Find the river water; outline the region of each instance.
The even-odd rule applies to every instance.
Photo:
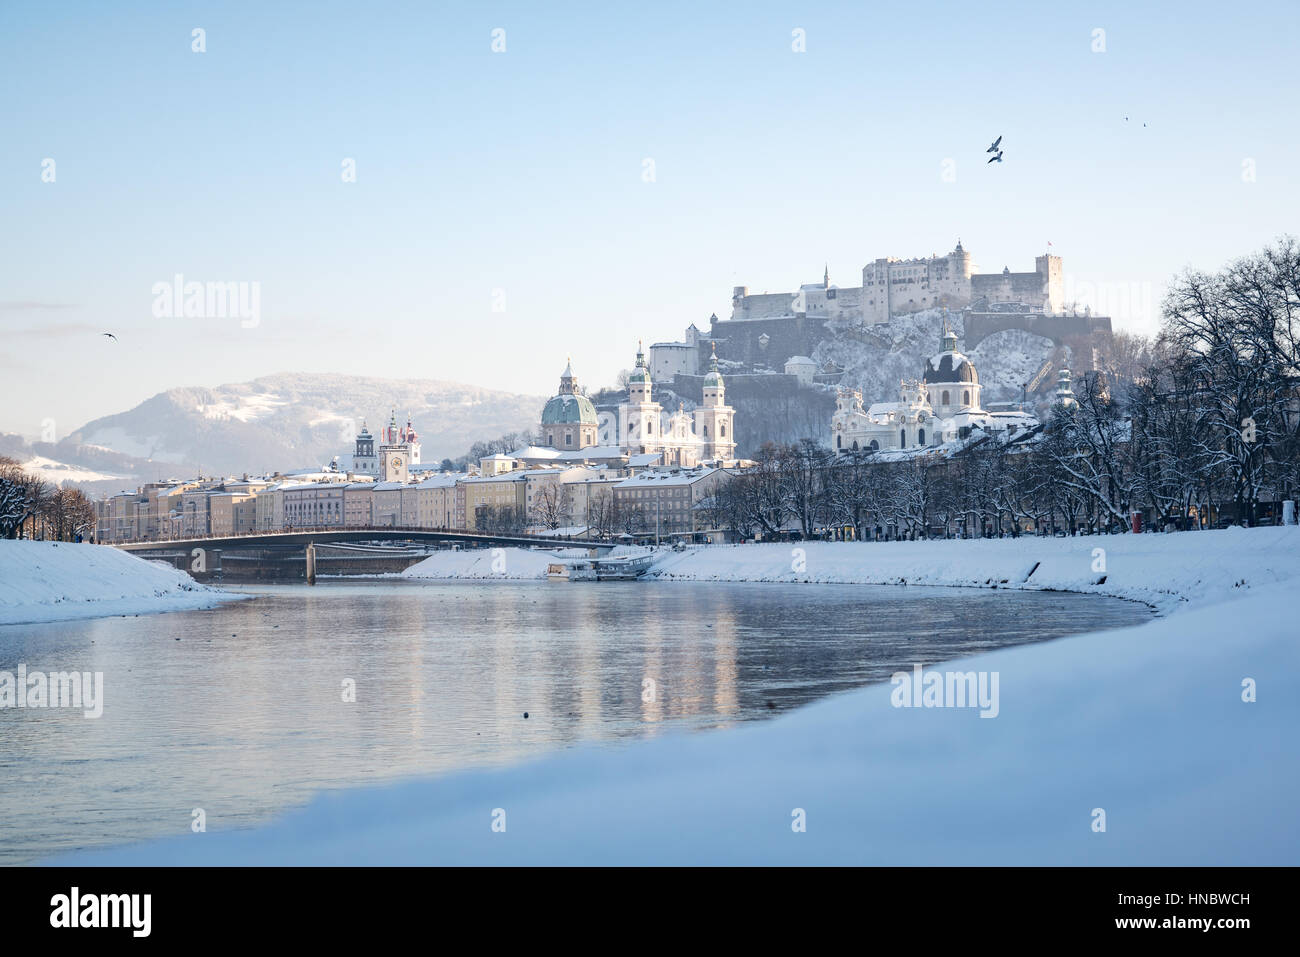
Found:
[[[104,673],[104,709],[97,719],[68,708],[0,710],[0,864],[39,860],[61,851],[187,832],[200,808],[209,830],[251,826],[320,792],[390,778],[515,761],[581,742],[621,740],[761,720],[825,696],[889,678],[896,671],[1024,642],[1139,623],[1152,615],[1140,604],[1077,594],[883,586],[669,583],[438,583],[385,580],[243,588],[255,598],[212,610],[0,628],[0,670],[72,670]]]

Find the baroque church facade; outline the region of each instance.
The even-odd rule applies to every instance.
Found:
[[[966,438],[975,428],[987,431],[1015,430],[1037,426],[1037,419],[1025,412],[988,412],[981,407],[979,375],[970,358],[957,350],[957,336],[945,325],[938,353],[927,360],[921,378],[901,381],[899,401],[875,403],[864,409],[861,390],[840,389],[837,396],[837,407],[831,422],[831,447],[838,454],[861,451],[922,449]]]
[[[691,467],[706,461],[734,459],[736,446],[734,438],[734,410],[725,403],[725,386],[715,354],[704,381],[702,402],[689,414],[680,403],[677,411],[670,414],[654,399],[652,377],[642,348],[639,344],[634,368],[628,378],[628,399],[619,405],[614,421],[604,424],[608,443],[628,455],[659,455],[661,465]],[[570,362],[562,373],[559,392],[544,405],[538,431],[543,444],[561,452],[598,446],[600,422],[592,402],[581,394]]]

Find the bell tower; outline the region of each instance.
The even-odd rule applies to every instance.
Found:
[[[708,373],[705,377],[702,389],[702,402],[694,411],[696,436],[702,441],[702,457],[728,459],[734,458],[736,444],[734,436],[734,410],[725,404],[725,386],[719,370],[715,343]]]
[[[407,448],[403,445],[381,447],[380,454],[380,481],[407,483],[409,476],[409,457]]]

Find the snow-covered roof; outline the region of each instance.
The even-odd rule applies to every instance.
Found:
[[[522,447],[511,452],[509,457],[517,459],[552,459],[559,456],[560,452],[554,448],[538,446]]]
[[[586,459],[615,459],[622,458],[625,453],[618,446],[594,446],[581,449],[559,452],[556,457],[561,460],[570,461],[580,461]]]
[[[715,468],[702,468],[693,470],[646,470],[619,483],[616,487],[628,489],[651,488],[689,485],[712,475],[719,470]]]
[[[417,488],[442,488],[454,486],[459,481],[468,477],[467,473],[458,473],[450,472],[448,473],[439,473],[423,480],[416,485]]]
[[[462,479],[461,482],[468,484],[509,481],[509,482],[526,480],[527,471],[521,470],[514,470],[516,471],[505,472],[492,475],[480,475],[472,476]]]

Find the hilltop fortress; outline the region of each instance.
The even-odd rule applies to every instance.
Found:
[[[1034,271],[981,273],[959,240],[951,252],[926,258],[879,258],[863,267],[861,286],[842,288],[832,285],[826,270],[820,282],[801,285],[795,292],[751,294],[745,285],[733,288],[731,316],[726,321],[712,315],[707,336],[692,325],[681,342],[656,343],[650,349],[650,367],[656,381],[667,381],[677,375],[698,376],[715,343],[719,360],[781,371],[788,360],[808,357],[828,335],[827,324],[871,327],[888,323],[891,317],[938,308],[961,313],[964,344],[968,350],[993,333],[1017,328],[1052,340],[1058,345],[1091,345],[1095,336],[1110,336],[1111,318],[1066,312],[1062,258],[1047,253],[1036,257]]]
[[[892,257],[880,258],[862,268],[862,286],[849,288],[831,286],[827,270],[821,283],[803,284],[796,293],[751,295],[744,285],[733,289],[731,321],[747,321],[804,315],[829,319],[846,319],[874,325],[887,322],[890,316],[939,307],[962,309],[978,301],[990,303],[1016,302],[1054,315],[1064,308],[1062,258],[1048,254],[1036,257],[1034,272],[1013,273],[1007,268],[997,274],[977,274],[972,257],[959,240],[954,250],[946,255],[904,260]]]

